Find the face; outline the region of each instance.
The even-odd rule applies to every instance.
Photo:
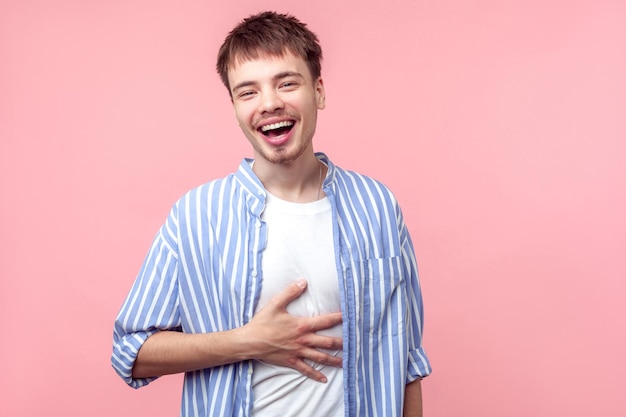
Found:
[[[302,58],[287,53],[281,57],[262,57],[240,63],[228,70],[228,76],[236,118],[243,132],[254,148],[256,162],[266,161],[273,164],[292,164],[308,152],[313,153],[312,140],[315,130],[318,110],[324,109],[325,99],[323,84],[321,79],[313,79],[306,63]]]

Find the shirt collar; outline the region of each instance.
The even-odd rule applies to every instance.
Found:
[[[264,204],[266,197],[266,191],[261,181],[251,168],[255,159],[249,158],[243,158],[235,175],[241,184],[247,191],[250,197],[259,200]],[[321,152],[316,152],[317,159],[328,167],[328,172],[323,183],[323,189],[326,189],[334,180],[336,168],[327,155]]]

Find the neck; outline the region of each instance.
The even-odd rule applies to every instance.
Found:
[[[301,203],[313,202],[319,200],[324,194],[321,190],[327,167],[315,158],[305,161],[301,161],[297,164],[259,164],[257,160],[253,166],[253,170],[259,178],[268,192],[281,199],[292,202]]]

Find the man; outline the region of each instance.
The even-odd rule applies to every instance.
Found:
[[[422,302],[413,247],[399,207],[391,192],[376,180],[336,167],[325,155],[312,150],[317,112],[325,107],[325,92],[321,74],[322,52],[316,36],[295,17],[269,12],[248,17],[232,30],[219,51],[217,69],[229,92],[240,128],[253,146],[254,159],[244,159],[236,173],[191,190],[177,202],[158,233],[139,274],[117,318],[114,332],[113,367],[130,386],[142,387],[161,375],[185,372],[181,416],[421,416],[421,379],[430,373],[430,366],[422,347]]]

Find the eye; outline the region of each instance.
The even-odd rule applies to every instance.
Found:
[[[236,96],[240,99],[247,99],[251,97],[255,94],[255,92],[251,90],[246,90],[241,92]]]
[[[282,83],[281,83],[279,87],[280,89],[287,90],[292,90],[298,87],[298,83],[294,81],[286,81]]]

